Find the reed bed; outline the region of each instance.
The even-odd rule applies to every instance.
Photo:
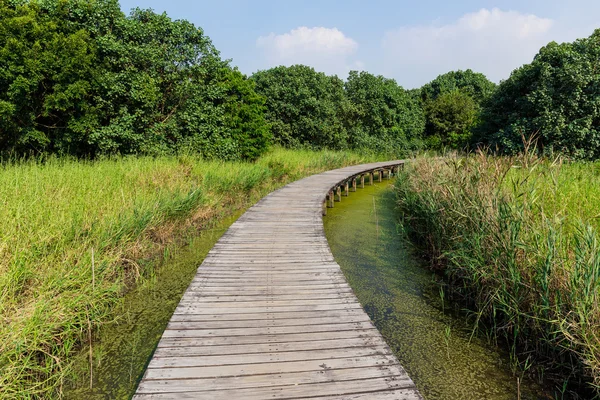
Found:
[[[598,232],[600,211],[600,163],[575,163],[537,158],[532,151],[517,157],[494,157],[480,152],[469,156],[457,156],[440,159],[422,158],[409,165],[396,183],[398,203],[406,232],[429,262],[430,267],[444,275],[449,294],[468,310],[476,327],[492,339],[509,345],[516,369],[522,372],[531,368],[540,378],[555,381],[557,397],[578,392],[584,397],[600,395],[600,240]]]
[[[0,165],[0,398],[60,398],[64,378],[69,372],[72,356],[91,340],[96,328],[119,318],[114,311],[125,293],[140,280],[153,275],[153,265],[168,245],[181,244],[209,221],[250,205],[264,195],[288,182],[325,170],[375,160],[377,156],[343,152],[322,151],[318,152],[276,149],[253,163],[207,161],[194,156],[146,157],[117,158],[90,162],[55,158],[42,161],[12,161]]]

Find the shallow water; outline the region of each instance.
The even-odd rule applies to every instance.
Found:
[[[191,239],[188,245],[167,256],[153,278],[145,279],[143,283],[126,295],[122,305],[123,309],[114,313],[121,316],[118,323],[111,324],[101,329],[93,347],[93,382],[91,390],[89,383],[89,361],[87,350],[78,356],[75,366],[75,375],[65,390],[65,399],[130,399],[135,392],[137,386],[171,316],[205,256],[229,227],[242,213],[238,213],[219,222],[211,228],[200,231],[198,236]]]
[[[324,219],[326,235],[333,253],[359,300],[391,348],[426,399],[499,400],[518,399],[520,390],[521,399],[547,399],[552,397],[544,393],[541,387],[526,378],[517,383],[517,377],[511,372],[508,356],[479,338],[473,337],[465,321],[449,312],[444,312],[439,290],[431,273],[426,270],[410,252],[398,233],[394,208],[394,194],[389,182],[360,189],[335,205]]]

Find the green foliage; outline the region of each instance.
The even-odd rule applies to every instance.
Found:
[[[600,75],[598,71],[600,67],[600,30],[596,30],[589,38],[579,39],[572,43],[559,44],[552,42],[540,50],[532,62],[515,70],[507,80],[502,82],[494,94],[486,104],[482,118],[483,122],[478,131],[477,140],[511,155],[523,149],[523,138],[536,137],[538,148],[546,154],[559,152],[574,158],[593,159],[600,157]]]
[[[343,149],[347,147],[347,130],[345,124],[345,117],[351,107],[345,96],[342,81],[335,76],[328,76],[304,65],[296,65],[289,67],[281,66],[255,73],[252,78],[256,83],[256,90],[266,97],[267,119],[272,125],[273,134],[275,142],[287,147],[297,147]]]
[[[0,9],[0,111],[0,150],[10,149],[18,152],[33,151],[41,152],[54,147],[66,146],[78,134],[71,129],[77,116],[88,113],[91,107],[88,100],[91,95],[93,82],[95,77],[96,47],[88,32],[68,23],[68,8],[64,2],[57,2],[51,10],[46,10],[42,3],[31,2],[13,7],[6,2],[0,2]]]
[[[426,142],[428,148],[438,149],[442,147],[461,148],[469,143],[471,136],[471,130],[474,126],[477,120],[479,108],[474,99],[469,95],[459,90],[454,90],[440,95],[433,100],[427,101],[424,105],[424,110],[427,117]]]
[[[468,70],[462,71],[450,71],[438,77],[421,88],[418,94],[424,109],[427,121],[425,132],[426,142],[429,148],[439,149],[443,147],[460,148],[469,143],[472,130],[477,122],[481,103],[490,96],[496,85],[488,80],[485,75]]]
[[[449,281],[450,294],[467,309],[472,311],[475,324],[495,340],[500,339],[510,346],[515,360],[521,359],[527,369],[532,363],[544,377],[557,377],[575,385],[585,385],[595,393],[572,398],[596,398],[600,392],[600,264],[598,207],[600,203],[600,192],[597,182],[600,175],[600,164],[583,162],[564,164],[558,161],[551,162],[525,153],[517,157],[494,157],[479,153],[468,157],[423,159],[411,163],[397,181],[398,204],[407,233],[431,263],[432,268],[438,269]]]
[[[22,153],[54,153],[84,156],[118,153],[163,154],[183,150],[197,152],[205,156],[227,159],[255,158],[267,149],[269,141],[269,131],[262,112],[263,101],[254,91],[251,83],[221,59],[218,52],[201,30],[185,20],[172,21],[166,14],[159,15],[149,10],[134,9],[129,17],[123,15],[116,0],[62,0],[58,1],[31,1],[0,5],[0,63],[7,66],[0,73],[0,151]]]
[[[287,183],[318,172],[348,165],[378,160],[363,154],[327,151],[316,152],[275,149],[253,162],[206,160],[198,155],[146,157],[110,157],[89,162],[51,156],[42,163],[33,160],[2,164],[0,174],[0,316],[0,399],[60,399],[64,378],[70,375],[72,358],[88,341],[88,332],[94,333],[101,325],[120,322],[126,307],[119,307],[127,290],[139,280],[151,275],[157,260],[163,257],[166,245],[173,249],[181,246],[183,238],[197,236],[199,229],[206,228],[207,219],[217,219],[249,206],[266,194]],[[143,370],[134,371],[131,378],[134,383]],[[89,378],[80,384],[89,386]]]
[[[469,69],[465,70],[451,71],[439,76],[429,83],[423,86],[420,90],[420,97],[423,102],[436,99],[440,95],[458,90],[472,97],[477,104],[481,104],[485,100],[492,94],[496,86],[493,82],[489,81],[484,74],[474,72]]]
[[[419,148],[421,135],[423,131],[425,122],[423,112],[417,101],[406,91],[393,80],[363,72],[351,71],[345,86],[347,96],[354,108],[347,124],[350,128],[350,145],[355,148],[362,148],[377,149],[388,152],[402,152],[408,149]]]

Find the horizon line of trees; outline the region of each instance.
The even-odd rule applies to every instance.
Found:
[[[560,153],[576,159],[600,159],[600,31],[571,43],[551,43],[541,49],[532,62],[513,71],[509,78],[496,85],[482,74],[468,70],[447,72],[418,89],[405,90],[392,79],[352,70],[346,80],[327,75],[304,65],[282,66],[260,71],[247,78],[222,57],[202,30],[185,20],[174,20],[150,10],[135,9],[127,16],[122,12],[118,0],[4,0],[0,4],[0,154],[26,155],[55,154],[91,158],[106,154],[164,154],[193,151],[205,157],[228,160],[257,158],[273,144],[294,148],[363,149],[399,154],[421,149],[462,149],[485,146],[507,155],[523,150],[523,139],[534,135],[539,151],[548,154]]]

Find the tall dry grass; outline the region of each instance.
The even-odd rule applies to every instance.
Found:
[[[411,163],[397,181],[398,203],[407,233],[429,259],[431,267],[445,274],[455,297],[459,299],[472,311],[476,325],[495,339],[509,344],[513,355],[525,370],[535,364],[538,373],[559,381],[559,389],[564,391],[571,384],[588,386],[596,395],[600,394],[600,238],[598,233],[600,210],[600,163],[566,163],[559,159],[551,160],[541,159],[529,152],[518,157],[506,158],[489,156],[483,153],[439,159],[425,158]]]
[[[373,160],[376,156],[332,151],[311,152],[276,149],[254,163],[206,161],[193,156],[125,158],[88,162],[60,159],[6,163],[0,166],[0,398],[51,398],[60,396],[63,378],[69,371],[71,357],[100,324],[110,323],[116,316],[113,311],[126,291],[140,279],[152,273],[153,257],[158,257],[167,244],[201,229],[206,221],[248,206],[270,191],[286,183],[320,171]]]

